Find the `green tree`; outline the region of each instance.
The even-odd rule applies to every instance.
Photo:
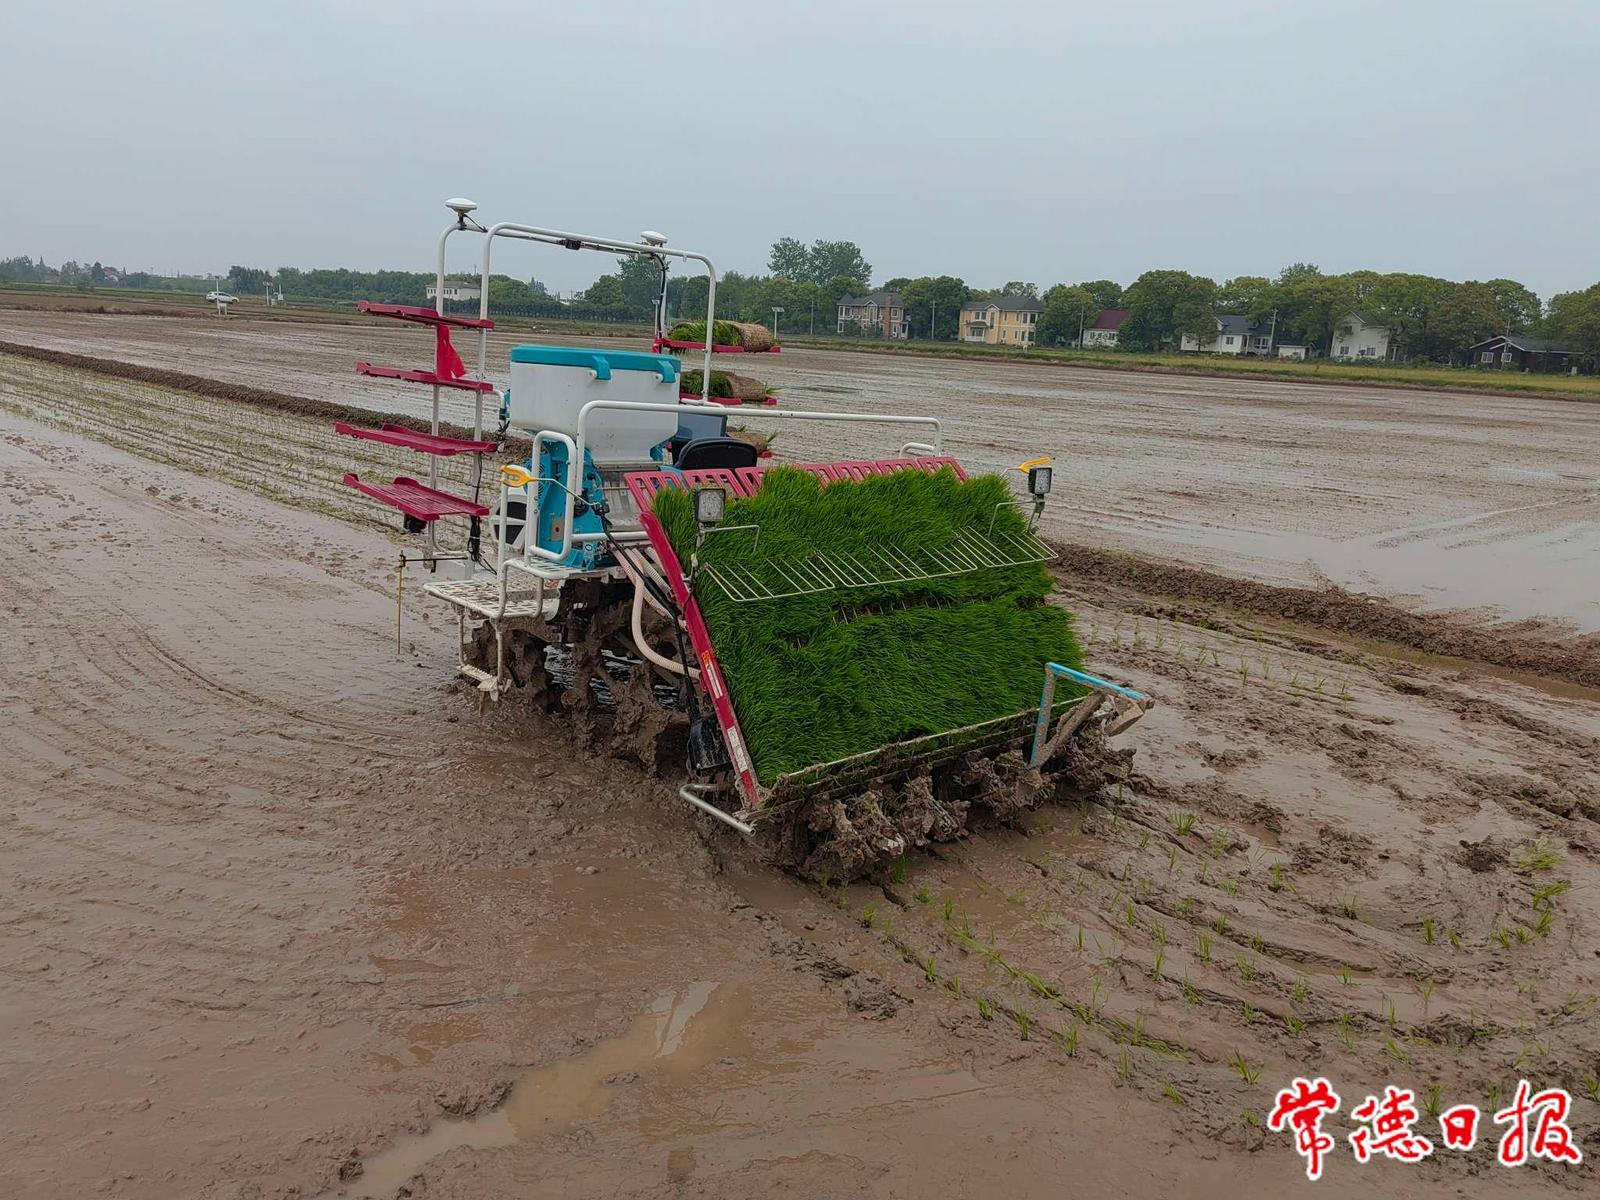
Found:
[[[1022,281],[1009,281],[1000,288],[996,294],[1007,296],[1019,296],[1037,299],[1039,295],[1038,286],[1033,283]]]
[[[1101,279],[1084,282],[1078,286],[1089,293],[1094,299],[1097,309],[1118,308],[1123,307],[1124,289],[1112,280]]]
[[[265,290],[269,273],[264,269],[235,265],[230,267],[226,280],[227,290],[242,295],[259,293]]]
[[[858,290],[867,289],[873,270],[857,245],[850,241],[832,241],[817,239],[809,250],[809,272],[806,277],[812,282],[825,285],[832,280],[843,277],[854,281]]]
[[[1347,277],[1324,275],[1313,267],[1299,269],[1291,268],[1281,273],[1272,290],[1272,300],[1278,312],[1278,333],[1280,340],[1289,337],[1325,351],[1330,344],[1338,327],[1347,320],[1357,304],[1355,291]]]
[[[1124,303],[1131,313],[1119,333],[1119,344],[1133,348],[1156,349],[1187,334],[1205,339],[1215,332],[1215,304],[1217,288],[1213,280],[1178,270],[1153,270],[1141,274],[1125,292]]]
[[[1569,344],[1585,364],[1591,367],[1600,366],[1600,282],[1583,291],[1558,294],[1552,297],[1543,330],[1548,337]]]
[[[774,275],[791,280],[807,280],[812,278],[810,250],[799,240],[792,237],[784,237],[773,243],[769,257],[768,268]]]
[[[1265,277],[1239,276],[1225,282],[1218,288],[1216,301],[1218,311],[1229,314],[1245,316],[1258,321],[1268,320],[1276,304],[1276,286]]]
[[[1041,346],[1075,345],[1079,343],[1080,331],[1091,326],[1099,309],[1104,307],[1087,285],[1062,285],[1049,288],[1043,296],[1045,307],[1039,318],[1035,331],[1035,344]]]
[[[1525,333],[1532,329],[1541,318],[1542,308],[1538,296],[1524,285],[1514,280],[1499,278],[1487,281],[1484,285],[1492,292],[1499,317],[1499,327],[1495,332],[1505,332],[1507,328],[1514,333]]]
[[[626,305],[626,293],[620,276],[615,274],[605,274],[596,279],[584,293],[583,298],[587,304],[605,307],[620,308]]]
[[[630,310],[649,311],[655,303],[661,287],[661,268],[655,260],[641,256],[626,255],[618,258],[618,276],[622,284],[625,304]]]
[[[1361,303],[1361,311],[1377,323],[1387,327],[1404,356],[1435,358],[1446,355],[1436,329],[1437,314],[1454,287],[1448,280],[1411,273],[1392,273],[1381,276]]]
[[[973,295],[971,289],[959,278],[945,275],[907,280],[899,290],[905,303],[907,316],[913,337],[929,336],[930,320],[934,325],[932,332],[933,340],[952,340],[958,335],[960,307]]]
[[[1484,283],[1471,281],[1454,285],[1433,316],[1433,331],[1439,349],[1453,361],[1464,361],[1467,348],[1505,330],[1494,288]]]

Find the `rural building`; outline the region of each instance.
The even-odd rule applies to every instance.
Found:
[[[1130,310],[1125,308],[1110,308],[1099,310],[1092,324],[1083,331],[1082,344],[1084,348],[1113,348],[1117,345],[1120,329],[1130,316]]]
[[[446,279],[444,286],[444,299],[448,302],[477,302],[481,296],[481,283]],[[425,292],[429,301],[436,299],[437,284],[429,283]]]
[[[1305,360],[1308,356],[1308,346],[1301,342],[1286,340],[1280,340],[1275,345],[1275,357],[1286,359]]]
[[[1217,332],[1213,338],[1203,341],[1189,334],[1184,334],[1179,345],[1182,351],[1190,352],[1269,356],[1273,339],[1271,324],[1251,321],[1249,317],[1227,314],[1216,318]]]
[[[1385,360],[1395,356],[1398,348],[1393,342],[1388,328],[1375,323],[1359,312],[1353,312],[1336,328],[1328,356],[1336,360]]]
[[[1000,345],[1029,346],[1033,344],[1038,317],[1045,307],[1042,301],[1032,297],[1015,295],[1003,295],[971,301],[963,305],[960,314],[960,333],[962,341]]]
[[[909,337],[909,323],[906,319],[903,299],[900,293],[879,290],[863,297],[843,297],[838,304],[837,332],[844,333],[848,330],[866,336],[879,337],[889,340],[901,340]]]
[[[1498,335],[1470,347],[1467,352],[1467,360],[1470,365],[1539,372],[1564,372],[1572,370],[1577,364],[1573,362],[1577,353],[1570,345],[1515,334],[1511,335]]]

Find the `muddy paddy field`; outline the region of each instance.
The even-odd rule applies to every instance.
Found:
[[[319,417],[78,365],[0,352],[0,640],[5,762],[0,867],[9,883],[0,947],[6,1088],[0,1090],[0,1194],[37,1197],[581,1196],[1235,1194],[1587,1194],[1600,1144],[1600,575],[1592,405],[786,351],[761,369],[792,406],[935,412],[954,452],[979,469],[1053,451],[1063,468],[1046,533],[1064,543],[1059,599],[1077,613],[1091,668],[1157,696],[1160,704],[1124,741],[1136,751],[1130,783],[1092,806],[1050,809],[906,860],[877,880],[827,888],[776,875],[642,771],[578,754],[555,726],[510,704],[485,712],[449,683],[455,622],[407,582],[396,654],[394,524],[337,478],[417,469],[404,452],[335,437]],[[347,372],[355,357],[405,364],[426,356],[422,335],[358,326],[13,313],[3,340],[360,408],[415,412],[415,395]],[[1342,1143],[1313,1190],[1286,1136],[1262,1128],[1276,1089],[1320,1072],[1352,1103],[1388,1082],[1415,1089],[1422,1107],[1503,1106],[1519,1078],[1570,1089],[1583,1166],[1496,1167],[1492,1126],[1473,1153],[1357,1166]],[[806,437],[804,458],[844,452]]]

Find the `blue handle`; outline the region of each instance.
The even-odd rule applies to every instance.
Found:
[[[593,354],[589,359],[593,371],[597,380],[605,381],[611,379],[611,370],[608,362],[602,354]]]
[[[1055,674],[1097,689],[1111,692],[1136,701],[1144,701],[1149,698],[1143,694],[1110,682],[1088,673],[1051,662],[1046,664],[1046,669]]]

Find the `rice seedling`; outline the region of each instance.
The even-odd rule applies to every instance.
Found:
[[[1031,1015],[1019,1008],[1013,1012],[1013,1017],[1018,1029],[1020,1038],[1028,1041],[1033,1022]]]
[[[1433,917],[1426,917],[1422,923],[1422,928],[1425,944],[1429,945],[1433,945],[1435,941],[1435,923]]]
[[[1204,933],[1200,933],[1197,937],[1197,944],[1198,952],[1202,962],[1210,963],[1212,955],[1212,945],[1209,936]]]
[[[1384,1052],[1399,1063],[1410,1064],[1410,1055],[1400,1046],[1392,1035],[1386,1035],[1384,1041]]]
[[[1486,1089],[1486,1094],[1488,1102],[1488,1107],[1492,1110],[1498,1109],[1501,1090],[1498,1084],[1494,1083],[1490,1083]]]
[[[1126,903],[1124,912],[1126,923],[1130,926],[1136,927],[1138,922],[1134,904],[1131,900]]]
[[[1078,1051],[1082,1026],[1075,1021],[1070,1030],[1059,1037],[1058,1042],[1069,1057],[1075,1057]]]
[[[1357,903],[1353,895],[1348,895],[1339,902],[1339,912],[1350,920],[1359,920],[1359,912]]]
[[[924,964],[925,980],[930,983],[935,983],[937,980],[937,976],[935,956],[930,954],[927,958]]]
[[[731,693],[740,698],[739,717],[758,779],[769,782],[786,772],[863,753],[925,731],[967,727],[1025,710],[1037,703],[1036,675],[1045,660],[1080,666],[1082,657],[1067,610],[1044,601],[1054,584],[1044,564],[1032,563],[918,580],[911,604],[904,584],[853,588],[849,602],[859,619],[839,620],[837,595],[821,592],[758,605],[741,604],[712,584],[698,598]],[[899,472],[823,487],[815,476],[794,468],[773,468],[754,496],[729,500],[724,525],[759,528],[759,556],[752,557],[752,533],[705,539],[696,552],[702,572],[767,569],[767,564],[807,560],[819,553],[859,553],[862,528],[887,545],[945,546],[973,526],[997,536],[1021,536],[1028,527],[1003,478],[990,475],[962,481],[952,472]],[[657,493],[653,509],[686,562],[700,537],[690,492],[673,487]],[[916,672],[881,672],[868,695],[840,662],[916,661]],[[970,686],[977,670],[985,685]]]
[[[1241,955],[1237,961],[1238,968],[1241,979],[1247,982],[1252,982],[1258,977],[1258,971],[1253,962],[1247,955]]]
[[[932,898],[932,892],[924,885],[918,888],[914,895],[914,899],[919,903],[925,905],[931,902]]]
[[[1201,1003],[1201,998],[1198,992],[1189,981],[1186,979],[1181,982],[1181,988],[1185,999],[1190,1005],[1199,1006]]]
[[[1231,877],[1223,881],[1222,886],[1229,896],[1235,898],[1238,896],[1240,884],[1237,878]]]
[[[1533,926],[1533,932],[1541,937],[1546,937],[1553,926],[1554,914],[1553,909],[1544,909],[1539,915]]]
[[[1252,1004],[1246,1000],[1241,1003],[1243,1020],[1247,1025],[1253,1023],[1256,1014],[1256,1010]]]
[[[994,1014],[993,1008],[986,998],[980,995],[976,999],[976,1005],[977,1011],[981,1019],[985,1021],[992,1021]]]
[[[906,856],[901,855],[893,862],[890,872],[891,882],[898,885],[905,882],[908,872],[908,864]]]
[[[1159,945],[1165,947],[1169,942],[1169,937],[1167,929],[1163,922],[1151,922],[1151,930],[1152,934]]]
[[[1600,1077],[1592,1073],[1580,1079],[1580,1088],[1593,1103],[1600,1104]]]
[[[1303,1019],[1293,1012],[1285,1013],[1284,1022],[1289,1032],[1296,1037],[1300,1037],[1305,1033],[1306,1025]]]
[[[1196,907],[1196,902],[1195,898],[1191,896],[1183,899],[1178,906],[1178,911],[1181,916],[1189,917],[1194,914]]]
[[[1509,931],[1502,926],[1496,925],[1491,933],[1491,939],[1499,945],[1501,949],[1509,949],[1511,942],[1511,935]]]
[[[1392,1029],[1396,1024],[1396,1007],[1392,998],[1385,995],[1384,998],[1387,1014],[1387,1022]]]
[[[1163,968],[1165,953],[1165,947],[1164,945],[1158,949],[1153,961],[1152,972],[1152,976],[1156,982],[1160,982],[1163,977]]]
[[[1449,933],[1448,940],[1453,949],[1460,950],[1462,940],[1459,930],[1452,928]]]
[[[1251,936],[1250,944],[1252,949],[1258,954],[1265,955],[1265,946],[1264,939],[1258,934]]]
[[[963,986],[959,976],[953,976],[948,979],[947,984],[955,998],[959,1000],[963,997]]]
[[[1336,976],[1344,986],[1349,986],[1352,981],[1352,976],[1348,966],[1342,966]]]
[[[1220,914],[1212,922],[1213,929],[1220,935],[1226,935],[1229,928],[1229,924],[1226,915]]]
[[[1562,860],[1562,856],[1540,840],[1535,840],[1524,848],[1518,859],[1518,868],[1524,872],[1531,873],[1553,870]]]
[[[955,909],[955,902],[953,896],[946,894],[943,904],[943,919],[947,924],[952,920]]]
[[[1169,864],[1169,873],[1175,872],[1176,868],[1177,848],[1172,846],[1168,846],[1167,853]]]
[[[1195,825],[1197,815],[1193,812],[1172,810],[1168,815],[1178,836],[1183,837],[1191,833]]]
[[[1185,1101],[1182,1095],[1172,1083],[1168,1082],[1163,1084],[1161,1089],[1163,1096],[1179,1106],[1185,1105]]]
[[[1436,1118],[1441,1110],[1441,1100],[1442,1090],[1439,1082],[1435,1081],[1429,1084],[1424,1096],[1424,1114],[1430,1118]]]
[[[1241,1117],[1244,1124],[1250,1127],[1258,1129],[1262,1128],[1264,1123],[1262,1116],[1257,1110],[1247,1108],[1242,1111]]]
[[[861,921],[864,927],[870,930],[874,928],[876,923],[876,907],[872,904],[868,904],[863,909],[861,915]]]
[[[1273,864],[1269,869],[1270,876],[1269,889],[1275,892],[1282,890],[1285,884],[1285,864],[1279,862]]]
[[[1531,934],[1527,927],[1518,924],[1515,928],[1515,935],[1519,943],[1526,943],[1530,938]]]
[[[1292,994],[1294,1002],[1298,1004],[1303,1004],[1307,998],[1308,990],[1308,986],[1307,981],[1303,978],[1297,978],[1293,986]]]
[[[1081,925],[1077,928],[1076,943],[1077,950],[1081,952],[1084,948],[1084,930]]]
[[[1236,1049],[1229,1061],[1244,1082],[1252,1085],[1258,1082],[1261,1072],[1261,1067],[1253,1067],[1249,1064],[1240,1050]]]
[[[1350,1013],[1344,1012],[1339,1015],[1339,1037],[1346,1050],[1353,1050],[1355,1045],[1354,1038],[1352,1017]]]
[[[1231,843],[1231,838],[1225,830],[1218,828],[1213,831],[1210,840],[1210,850],[1213,858],[1220,858],[1226,851]]]
[[[1554,880],[1539,886],[1533,890],[1532,899],[1532,906],[1537,910],[1542,909],[1548,911],[1553,909],[1555,899],[1570,889],[1571,885],[1570,880]]]

